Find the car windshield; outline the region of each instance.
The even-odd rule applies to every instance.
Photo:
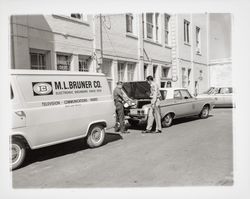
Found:
[[[213,94],[218,93],[218,88],[212,87],[211,86],[208,90],[203,93],[204,94]]]

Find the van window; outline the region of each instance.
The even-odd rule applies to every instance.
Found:
[[[10,96],[12,100],[14,97],[14,95],[13,90],[11,85],[10,87],[10,94],[12,96]]]

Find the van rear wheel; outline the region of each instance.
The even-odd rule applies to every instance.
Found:
[[[10,147],[11,153],[11,166],[12,170],[19,168],[21,166],[25,159],[27,150],[24,143],[19,139],[15,138],[12,138],[11,149]]]
[[[87,139],[87,143],[90,148],[93,148],[101,146],[103,144],[105,136],[105,131],[103,126],[101,125],[94,125],[90,128],[89,133]]]

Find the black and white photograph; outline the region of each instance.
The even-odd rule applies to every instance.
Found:
[[[236,124],[235,118],[247,122],[247,116],[240,119],[239,111],[243,111],[245,105],[239,102],[247,98],[237,96],[242,91],[236,82],[244,82],[243,77],[234,78],[242,65],[235,61],[234,56],[239,54],[234,46],[235,40],[234,32],[238,16],[229,10],[201,9],[195,12],[189,9],[180,11],[166,7],[155,9],[139,9],[136,3],[136,10],[130,9],[109,11],[92,8],[88,12],[83,3],[79,3],[79,8],[63,10],[50,8],[49,12],[29,11],[10,9],[4,23],[7,27],[5,59],[8,65],[2,65],[6,91],[5,95],[9,104],[8,117],[2,120],[7,126],[2,133],[7,159],[2,172],[9,176],[9,198],[18,198],[18,191],[41,190],[80,190],[82,196],[87,189],[92,191],[88,197],[97,197],[98,190],[116,189],[140,190],[180,188],[189,188],[195,190],[204,187],[230,191],[240,186],[237,176],[240,172],[238,147],[245,147],[244,138],[241,146],[238,136],[240,125]],[[249,156],[241,163],[244,169],[249,163]],[[236,196],[240,191],[236,191],[230,196]],[[244,155],[249,154],[245,148]]]

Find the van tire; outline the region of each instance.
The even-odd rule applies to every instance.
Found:
[[[12,138],[11,147],[11,169],[14,170],[20,167],[23,163],[26,157],[27,149],[25,145],[22,140],[21,140],[17,138]]]
[[[99,124],[95,125],[92,125],[90,129],[89,130],[88,136],[87,139],[87,145],[91,148],[93,148],[101,146],[103,144],[105,137],[105,131],[103,126]]]

